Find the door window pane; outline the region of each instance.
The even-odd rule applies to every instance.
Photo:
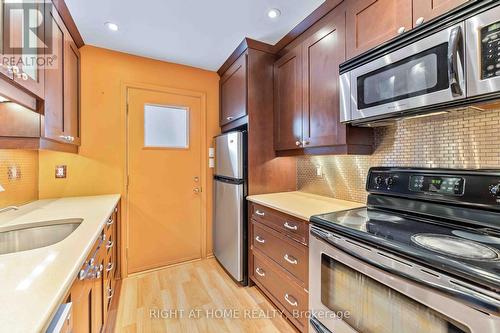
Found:
[[[189,110],[187,108],[153,105],[148,105],[146,104],[144,108],[144,130],[145,128],[144,143],[145,148],[146,147],[179,148],[189,148]]]

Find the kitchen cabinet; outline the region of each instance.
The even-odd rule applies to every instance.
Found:
[[[246,115],[247,113],[247,53],[243,53],[229,68],[222,76],[220,82],[221,107],[220,112],[220,123],[221,127]]]
[[[112,331],[112,327],[114,323],[110,318],[109,313],[113,300],[116,304],[115,296],[115,289],[119,278],[117,246],[117,231],[119,220],[119,209],[117,207],[108,219],[106,224],[83,266],[82,271],[75,280],[70,290],[69,299],[72,303],[73,333],[97,333],[107,331]]]
[[[345,35],[345,7],[341,5],[327,15],[312,28],[313,32],[308,35],[279,59],[274,65],[275,89],[275,124],[275,149],[280,156],[303,154],[370,154],[372,151],[373,133],[371,129],[351,127],[340,122],[339,79],[339,65],[345,61],[346,40]]]
[[[455,8],[468,1],[466,0],[351,0],[344,2],[347,4],[346,13],[347,59],[352,58],[373,48],[391,39]]]
[[[306,313],[308,309],[308,247],[309,235],[308,222],[293,217],[263,206],[255,204],[250,204],[249,213],[250,218],[249,223],[250,232],[249,241],[250,245],[249,264],[250,278],[302,333],[307,331],[307,318]]]
[[[426,22],[451,10],[463,4],[469,0],[413,0],[413,22],[414,26],[418,26]]]
[[[19,66],[14,66],[13,78],[15,82],[38,97],[39,98],[44,98],[45,86],[45,81],[44,79],[45,71],[44,67],[38,66],[37,57],[42,58],[46,55],[43,47],[44,37],[38,38],[38,36],[45,36],[45,24],[43,24],[45,10],[45,6],[43,2],[36,3],[32,2],[26,2],[34,5],[41,15],[42,16],[36,16],[37,22],[32,23],[37,26],[36,33],[31,33],[29,36],[29,43],[25,43],[27,48],[31,44],[36,44],[38,48],[38,54],[34,55],[32,51],[26,52],[24,49],[21,56],[22,61]],[[15,35],[19,38],[25,38],[21,31]],[[14,27],[22,27],[22,22],[17,22]]]
[[[48,139],[69,144],[80,145],[79,132],[79,114],[80,102],[79,89],[80,71],[79,67],[80,63],[80,54],[76,46],[57,11],[52,5],[46,8],[51,11],[46,17],[52,21],[52,33],[47,35],[47,39],[52,45],[56,63],[52,68],[46,69],[45,78],[44,130],[44,137]]]
[[[275,63],[274,67],[275,89],[274,87],[275,99],[275,140],[274,142],[276,150],[283,150],[294,149],[301,146],[302,142],[303,121],[302,106],[302,48],[299,46],[292,50],[286,55],[281,58]]]
[[[246,127],[248,133],[247,137],[248,143],[248,194],[255,194],[292,191],[296,189],[295,177],[296,171],[295,158],[276,158],[276,152],[274,148],[274,97],[273,87],[274,77],[273,66],[276,60],[276,56],[270,45],[246,38],[235,50],[218,71],[221,78],[221,128],[224,133],[238,128]],[[245,110],[240,112],[240,118],[228,122],[227,117],[238,112],[227,112],[228,109],[237,110]],[[232,105],[238,105],[241,107],[228,108]],[[235,77],[240,77],[237,81]]]
[[[395,37],[399,34],[409,30],[413,27],[412,12],[412,0],[349,0],[347,3],[346,14],[347,58],[351,58],[364,52]]]

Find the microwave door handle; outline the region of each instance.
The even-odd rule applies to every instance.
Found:
[[[461,26],[453,28],[450,34],[448,48],[448,71],[450,87],[452,93],[454,97],[462,96],[463,92],[462,88],[460,84],[460,79],[458,66],[459,56],[462,60],[463,56],[462,54],[463,46],[463,35]]]

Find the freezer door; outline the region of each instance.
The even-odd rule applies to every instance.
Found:
[[[243,132],[232,132],[227,134],[216,137],[216,148],[215,171],[215,175],[235,179],[243,179]]]
[[[244,184],[233,184],[217,180],[214,180],[215,208],[213,226],[213,232],[214,254],[217,259],[232,276],[236,281],[243,281],[243,253],[244,249],[243,230]]]

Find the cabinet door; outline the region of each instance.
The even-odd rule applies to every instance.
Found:
[[[338,13],[331,16],[331,20],[315,34],[304,41],[303,46],[304,99],[303,108],[304,112],[303,123],[303,143],[305,148],[332,145],[345,144],[346,126],[340,123],[339,80],[339,66],[345,59],[345,8],[337,8]]]
[[[364,52],[397,36],[400,29],[404,28],[406,31],[412,29],[412,0],[347,0],[346,26],[347,46],[347,58],[351,58]]]
[[[73,328],[72,332],[77,333],[91,333],[93,328],[92,321],[93,316],[92,311],[94,307],[92,302],[93,298],[93,282],[90,280],[76,280],[72,287],[70,292],[72,305]]]
[[[68,32],[65,36],[64,63],[64,135],[69,136],[72,144],[80,144],[80,73],[80,53],[76,45]]]
[[[37,3],[27,2],[28,3],[34,5],[41,15],[29,15],[29,20],[39,20],[34,22],[30,22],[30,26],[37,26],[36,33],[30,33],[28,38],[30,43],[20,43],[20,45],[24,45],[23,51],[20,58],[22,59],[19,67],[14,66],[14,80],[20,85],[39,97],[44,99],[44,84],[45,86],[44,75],[45,71],[44,68],[37,65],[37,57],[42,58],[45,56],[43,45],[45,39],[42,37],[41,39],[37,36],[44,36],[44,29],[45,25],[43,24],[45,7],[43,2]],[[34,44],[38,44],[38,53],[33,53],[30,49],[30,45]],[[22,30],[23,24],[22,19],[18,23]],[[20,34],[21,39],[26,37],[22,34]]]
[[[298,46],[280,59],[274,64],[275,92],[275,121],[274,126],[275,142],[274,140],[275,150],[287,150],[300,148],[302,145],[302,55],[302,48]]]
[[[459,6],[468,1],[469,0],[413,0],[413,12],[414,26],[417,26],[421,24],[445,13]]]
[[[221,114],[220,125],[222,126],[246,115],[247,111],[247,55],[245,53],[225,72],[221,79]]]
[[[44,121],[45,137],[54,140],[63,141],[64,133],[64,64],[63,60],[64,50],[64,33],[65,27],[55,8],[47,7],[48,14],[46,18],[52,20],[52,33],[46,35],[46,39],[52,44],[53,52],[56,62],[53,67],[47,69],[45,75],[45,90]]]

